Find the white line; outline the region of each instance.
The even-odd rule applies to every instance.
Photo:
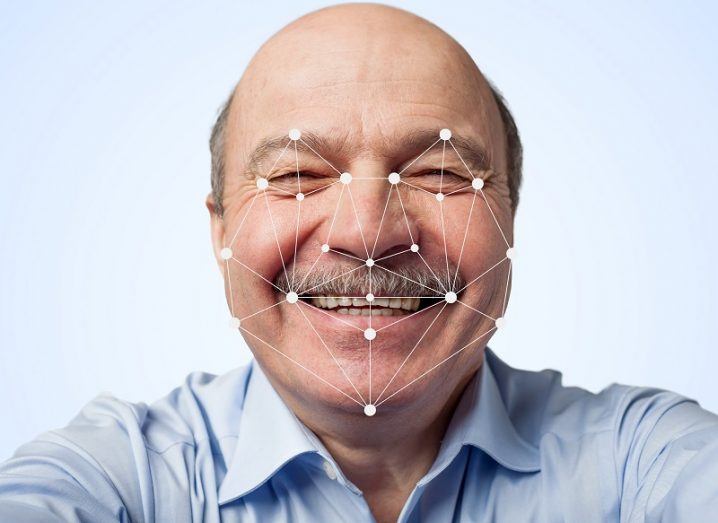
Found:
[[[330,252],[333,252],[342,256],[348,257],[348,258],[362,262],[364,265],[365,261],[364,259],[363,259],[347,253],[333,249],[330,248]]]
[[[408,186],[414,189],[422,191],[432,196],[432,199],[436,197],[435,193],[433,193],[421,187],[412,184],[405,181],[401,180],[401,184]]]
[[[338,183],[341,183],[337,180],[328,184],[313,190],[306,193],[305,192],[305,197],[315,193],[326,189]]]
[[[475,308],[460,300],[457,300],[457,302],[464,306],[481,315],[493,321],[496,321],[496,319]]]
[[[445,224],[443,208],[443,202],[439,202],[442,234],[445,257],[447,277],[447,288],[451,289],[451,279],[448,258],[448,251],[446,239]]]
[[[459,271],[468,234],[470,224],[476,199],[476,193],[474,193],[470,210],[467,221],[465,232],[462,243],[460,253],[458,260],[454,278],[451,288],[455,286]]]
[[[286,302],[286,299],[283,300],[275,303],[274,304],[264,308],[240,319],[240,323],[257,315],[273,308],[281,304]]]
[[[415,284],[430,290],[434,292],[438,295],[443,294],[439,291],[412,279],[395,272],[385,267],[375,264],[374,266],[386,271],[397,276],[402,278]]]
[[[337,279],[346,276],[359,269],[365,265],[361,265],[354,268],[323,282],[303,291],[303,294],[306,294],[319,287]]]
[[[278,240],[277,233],[273,218],[270,207],[268,198],[265,191],[264,194],[267,210],[269,214],[274,236],[278,249],[279,254],[284,272],[285,279],[286,279],[287,286],[291,291],[291,287],[285,263],[279,242]]]
[[[438,283],[441,285],[442,289],[442,294],[445,294],[447,291],[447,289],[443,284],[441,280],[426,261],[419,251],[417,251],[417,254],[432,274]]]
[[[330,167],[339,174],[341,175],[342,173],[315,150],[306,142],[300,137],[300,141],[305,145],[315,154],[322,160]]]
[[[344,324],[357,330],[363,333],[363,329],[352,324],[333,315],[318,307],[315,307],[299,299],[296,304],[302,304],[308,307],[311,307],[321,313]]]
[[[390,185],[386,201],[380,221],[373,247],[369,256],[371,258],[373,258],[375,253],[376,248],[383,224],[388,206],[394,186]]]
[[[379,395],[376,401],[379,402],[384,393],[399,373],[410,357],[424,338],[427,333],[436,321],[441,314],[445,308],[447,304],[445,303],[444,305],[436,315],[435,317],[423,333],[412,349]]]
[[[428,147],[418,156],[398,173],[400,175],[417,161],[433,147],[437,143],[442,139],[438,138],[437,140]]]
[[[497,219],[484,193],[483,189],[479,189],[479,190],[494,221],[508,249],[510,245],[506,238],[506,237],[500,225],[499,224]]]
[[[329,245],[329,242],[339,208],[344,191],[345,184],[344,186],[343,184],[341,189],[334,212],[325,243]],[[302,281],[298,287],[301,288],[305,284],[306,280],[312,272],[317,263],[324,253],[321,250],[319,255],[312,266],[312,267],[305,275]]]
[[[510,259],[509,263],[508,274],[507,273],[506,285],[504,295],[502,310],[502,316],[505,315],[509,285],[511,277],[512,269],[512,262]]]
[[[376,262],[377,262],[385,260],[389,258],[403,254],[407,252],[410,252],[410,249],[406,249],[399,252],[389,255],[376,259],[373,260]]]
[[[503,259],[496,263],[488,269],[468,283],[463,287],[457,291],[455,293],[459,294],[464,290],[484,276],[489,272],[509,258],[504,257]]]
[[[449,142],[457,156],[460,160],[473,180],[475,177],[472,171],[471,171],[458,151],[451,140],[452,139],[448,139]]]
[[[291,283],[293,289],[295,284],[296,261],[297,257],[298,239],[300,222],[301,210],[301,201],[297,200],[297,217],[295,237],[294,247],[294,251],[292,265],[292,276]]]
[[[404,316],[400,319],[376,330],[377,332],[393,326],[402,321],[420,313],[427,311],[435,307],[443,302],[443,298],[442,300],[435,303],[423,309],[414,312]]]
[[[364,234],[361,225],[361,223],[353,196],[351,190],[351,188],[347,185],[348,192],[356,218],[359,230],[363,245],[365,249],[367,258],[370,258],[369,251],[366,243]]]
[[[369,402],[371,405],[372,401],[372,340],[368,340],[369,342]]]
[[[378,403],[374,406],[379,407],[383,403],[389,400],[394,396],[402,391],[434,370],[454,357],[474,343],[478,341],[485,336],[497,328],[493,326],[491,329],[468,343],[463,347],[449,356],[402,387],[390,395],[385,398],[381,403]],[[485,362],[482,364],[486,364]]]
[[[444,169],[445,159],[446,141],[445,140],[442,144],[442,158],[441,162],[440,181],[440,188],[439,192],[443,194],[443,173]]]
[[[299,305],[299,303],[295,303],[298,309],[318,338],[324,347],[330,355],[337,366],[348,382],[360,398],[362,402],[366,403],[366,402],[361,394],[357,389],[336,358],[332,352],[322,338],[316,329]]]
[[[309,271],[308,270],[304,277],[300,283],[296,288],[295,292],[299,293],[297,294],[301,294],[305,291],[301,291],[301,289],[306,281],[306,280],[313,271],[316,265],[321,258],[324,253],[321,250],[319,255],[315,260]]]
[[[248,215],[251,211],[255,201],[260,193],[256,192],[250,203],[246,213],[244,215],[231,240],[227,246],[231,248],[246,219]]]
[[[259,273],[248,266],[235,257],[230,258],[260,278],[280,292],[280,293],[285,294],[285,291],[263,276]]]
[[[277,349],[256,335],[240,325],[240,329],[256,339],[271,349],[295,364],[322,382],[333,389],[350,399],[354,402],[363,407],[364,405],[359,401],[315,373],[297,361]]]
[[[509,248],[510,246],[503,231],[500,226],[496,217],[482,189],[479,189],[485,202],[504,241]],[[449,141],[452,147],[469,174],[471,175],[472,179],[475,178],[471,170],[469,169],[464,160],[456,148],[450,140]]]
[[[226,277],[228,285],[230,301],[230,310],[233,318],[234,316],[235,318],[234,303],[231,283],[231,278],[229,266],[229,260],[225,260],[226,268]]]

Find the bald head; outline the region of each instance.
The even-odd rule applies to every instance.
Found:
[[[376,4],[342,4],[310,13],[289,24],[266,42],[255,55],[218,117],[210,141],[212,157],[212,187],[216,211],[222,215],[227,172],[245,172],[256,137],[271,134],[271,122],[282,121],[289,127],[321,127],[345,138],[361,151],[377,153],[398,127],[409,128],[421,119],[423,125],[435,123],[437,128],[449,125],[454,129],[463,128],[480,136],[493,168],[502,173],[514,211],[518,202],[522,155],[520,140],[512,117],[501,96],[482,75],[472,59],[454,39],[433,24],[404,10]]]

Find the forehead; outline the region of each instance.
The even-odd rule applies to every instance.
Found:
[[[279,136],[290,128],[311,129],[319,136],[340,136],[357,151],[383,152],[394,138],[427,129],[451,128],[456,134],[470,138],[496,158],[494,147],[501,147],[501,123],[490,89],[473,62],[458,44],[432,26],[421,25],[413,30],[383,31],[381,27],[347,32],[346,24],[340,31],[334,25],[320,26],[310,24],[299,29],[290,29],[266,44],[251,63],[237,88],[230,117],[228,143],[238,160],[248,161],[256,147],[268,137]]]

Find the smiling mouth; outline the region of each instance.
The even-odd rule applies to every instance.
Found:
[[[299,296],[302,301],[316,308],[341,315],[358,316],[403,316],[417,312],[436,302],[437,298],[411,297],[392,298],[384,297],[374,297],[371,301],[361,297],[337,296],[328,297],[322,296],[306,296]]]

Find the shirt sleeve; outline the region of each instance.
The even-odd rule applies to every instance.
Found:
[[[147,455],[140,427],[142,408],[102,395],[89,403],[67,427],[46,433],[19,448],[11,459],[0,465],[0,521],[44,522],[139,522],[152,520],[152,485]]]
[[[619,483],[621,487],[621,522],[680,522],[698,523],[713,520],[718,512],[718,416],[701,408],[696,402],[673,393],[654,389],[632,389],[626,395],[626,401],[618,420],[616,454],[625,458],[617,460]]]

